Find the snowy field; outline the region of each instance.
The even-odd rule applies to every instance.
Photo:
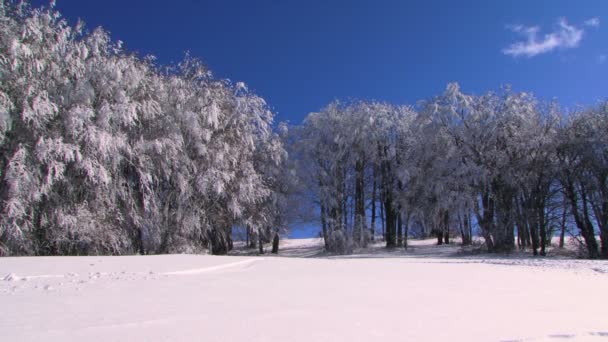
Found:
[[[281,254],[292,257],[179,255],[106,257],[29,257],[0,259],[0,341],[307,341],[608,341],[608,262],[564,259],[558,257],[535,259],[515,255],[510,257],[469,256],[459,255],[456,246],[432,246],[430,241],[414,242],[407,252],[401,250],[389,253],[378,245],[348,257],[335,257],[323,255],[319,239],[283,240]]]

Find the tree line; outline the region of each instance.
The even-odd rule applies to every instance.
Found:
[[[463,93],[456,83],[448,85],[443,94],[411,107],[370,101],[334,102],[319,112],[310,114],[301,126],[293,129],[291,133],[297,135],[296,144],[287,148],[297,161],[303,183],[320,208],[320,220],[326,249],[340,253],[346,253],[375,239],[375,232],[380,224],[387,247],[406,246],[408,235],[436,235],[439,244],[448,243],[451,236],[458,236],[465,245],[471,243],[473,235],[478,232],[489,252],[507,252],[517,248],[530,249],[534,255],[544,255],[554,236],[559,235],[562,247],[566,235],[574,235],[586,249],[585,254],[591,258],[608,258],[608,102],[593,107],[564,113],[556,103],[543,103],[530,94],[512,91],[509,87],[477,96]]]
[[[31,8],[26,2],[0,1],[0,255],[63,255],[198,252],[227,253],[233,246],[232,230],[236,227],[246,228],[248,246],[259,247],[305,212],[317,222],[327,251],[346,254],[376,239],[384,239],[387,247],[407,246],[409,236],[436,236],[438,243],[449,243],[454,236],[467,245],[479,234],[490,252],[501,252],[521,248],[544,256],[553,236],[559,235],[562,246],[568,234],[579,239],[588,258],[608,258],[608,102],[567,112],[554,103],[540,102],[531,94],[504,89],[480,95],[464,94],[456,83],[448,85],[444,93],[412,107],[373,101],[334,101],[320,111],[309,114],[301,125],[273,127],[273,114],[264,100],[242,84],[214,78],[202,62],[187,55],[180,64],[161,66],[152,58],[132,54],[100,28],[87,32],[81,23],[71,27],[54,8]]]

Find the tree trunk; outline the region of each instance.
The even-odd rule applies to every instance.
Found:
[[[323,236],[325,249],[328,250],[329,246],[328,236],[327,217],[326,207],[322,204],[321,205],[321,214],[322,234]]]
[[[458,226],[461,236],[462,244],[465,245],[466,237],[463,221],[459,213],[458,218]]]
[[[530,234],[531,242],[533,251],[533,255],[536,256],[538,255],[539,242],[539,238],[538,221],[534,216],[538,214],[536,213],[530,213],[529,206],[530,208],[529,204],[527,204],[527,208],[529,208],[523,213],[531,215],[527,222],[527,226]],[[528,203],[531,200],[527,200]],[[532,220],[532,222],[529,221]]]
[[[259,254],[264,254],[264,250],[262,234],[260,233],[258,234],[259,238],[258,244],[259,248]]]
[[[467,208],[467,212],[468,234],[470,243],[474,242],[473,241],[473,231],[472,216],[471,209]]]
[[[386,241],[386,227],[384,211],[384,203],[383,200],[380,204],[380,211],[381,225],[381,229],[382,237],[383,241]]]
[[[229,244],[226,229],[219,228],[213,228],[210,233],[210,241],[212,249],[211,251],[213,255],[224,255],[228,253],[229,249]]]
[[[343,225],[341,225],[341,226],[345,233],[347,232],[348,228],[348,196],[346,190],[346,170],[344,169],[342,178],[341,183],[341,187],[342,209],[343,221],[342,219]]]
[[[444,238],[444,242],[445,244],[449,244],[449,212],[447,209],[444,214],[443,227]]]
[[[272,245],[272,249],[271,253],[274,254],[278,254],[279,248],[279,233],[277,232],[275,232]]]
[[[596,254],[594,258],[596,258],[600,255],[597,255],[597,248],[598,250],[597,241],[595,235],[595,230],[589,214],[588,198],[586,188],[583,182],[581,180],[580,184],[581,192],[582,207],[583,211],[583,217],[585,224],[587,228],[587,234],[592,237],[594,243]]]
[[[459,215],[459,219],[462,238],[462,244],[466,246],[466,245],[470,245],[472,242],[471,231],[469,225],[469,215],[468,210],[466,207],[465,210],[464,214],[462,218]]]
[[[42,194],[41,198],[33,211],[33,220],[34,240],[35,256],[41,256],[50,255],[51,250],[47,235],[47,231],[42,225],[42,217],[46,210],[47,196]]]
[[[399,208],[397,215],[397,246],[402,247],[403,245],[403,223],[401,209]]]
[[[408,211],[407,215],[406,213],[406,218],[404,224],[403,246],[405,248],[409,247],[408,246],[409,225],[410,217],[410,212]]]
[[[248,248],[255,249],[257,246],[257,244],[259,232],[255,232],[253,228],[251,227],[248,228],[249,234],[249,241]]]
[[[494,202],[488,189],[484,189],[481,195],[483,210],[482,214],[479,211],[479,206],[476,200],[475,205],[476,215],[480,226],[482,235],[485,241],[487,248],[490,252],[494,251],[494,242],[491,235],[493,222],[494,218]]]
[[[495,225],[492,226],[492,231],[494,246],[494,250],[500,252],[509,252],[513,250],[514,246],[514,239],[513,204],[514,189],[499,178],[493,181],[492,186],[493,195],[496,197],[495,205]]]
[[[564,249],[566,224],[567,210],[565,198],[564,196],[564,199],[562,209],[562,218],[560,226],[560,231],[559,248]]]
[[[372,190],[371,199],[371,224],[370,229],[371,237],[371,241],[375,241],[375,234],[376,206],[376,182],[375,173],[374,171],[373,178]]]
[[[546,230],[545,209],[544,201],[539,193],[539,198],[537,208],[538,213],[537,214],[541,240],[540,245],[540,256],[546,256],[547,234]]]
[[[594,234],[593,227],[588,225],[589,219],[583,217],[584,213],[579,213],[578,202],[578,197],[575,190],[574,183],[569,174],[564,181],[564,188],[571,207],[571,211],[577,226],[585,242],[589,258],[594,259],[599,257],[597,241]]]
[[[390,202],[390,196],[387,196],[389,200],[384,203],[385,210],[386,234],[386,247],[391,248],[396,246],[396,215],[394,210],[392,207],[392,203]]]
[[[608,171],[598,170],[593,173],[597,182],[596,187],[592,190],[595,192],[595,196],[589,196],[589,201],[593,210],[594,217],[599,229],[600,245],[600,256],[606,260],[608,257]]]
[[[355,196],[355,212],[354,225],[353,236],[355,244],[358,246],[362,243],[362,234],[365,228],[365,210],[364,187],[364,163],[361,161],[357,161],[356,166],[356,173]]]
[[[385,183],[384,196],[384,204],[383,204],[385,216],[385,223],[386,245],[387,248],[391,248],[396,246],[396,215],[395,211],[393,207],[391,190],[386,188],[387,185]]]

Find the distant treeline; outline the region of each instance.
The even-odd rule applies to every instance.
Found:
[[[303,179],[320,207],[321,224],[327,250],[345,253],[374,239],[377,225],[381,226],[387,247],[407,246],[407,235],[436,235],[439,243],[449,243],[450,236],[460,236],[463,244],[471,244],[474,231],[482,236],[488,251],[507,252],[516,248],[530,248],[534,255],[545,255],[552,236],[559,234],[562,247],[566,235],[575,235],[585,248],[583,252],[590,258],[608,257],[608,102],[585,110],[563,113],[555,103],[541,103],[530,94],[513,92],[508,88],[478,96],[463,94],[457,84],[449,84],[444,94],[412,107],[373,102],[333,103],[318,113],[311,113],[301,126],[292,130],[294,145],[287,145]],[[596,238],[599,232],[600,247]]]

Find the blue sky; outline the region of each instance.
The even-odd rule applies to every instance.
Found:
[[[244,82],[267,101],[278,114],[277,119],[297,124],[310,112],[317,110],[336,98],[358,98],[384,100],[399,104],[415,102],[441,93],[448,82],[457,81],[465,91],[475,93],[498,89],[501,85],[511,84],[515,90],[529,91],[544,99],[556,98],[564,105],[591,104],[608,97],[608,1],[341,1],[288,1],[244,1],[228,0],[206,1],[184,0],[162,1],[124,0],[85,1],[79,0],[57,0],[57,7],[72,24],[81,17],[90,29],[101,25],[111,32],[113,38],[123,40],[127,49],[156,56],[160,63],[178,62],[187,50],[204,61],[218,77]],[[49,3],[36,0],[33,5]]]

